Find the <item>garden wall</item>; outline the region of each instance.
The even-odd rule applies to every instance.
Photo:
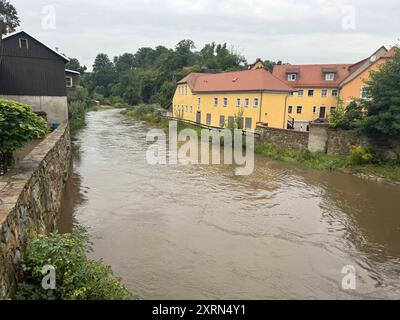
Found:
[[[67,179],[71,162],[71,145],[68,125],[64,124],[52,133],[18,164],[15,174],[9,177],[2,177],[0,181],[0,298],[11,298],[15,291],[18,278],[18,272],[25,248],[28,231],[33,229],[43,233],[48,233],[55,230],[58,221],[63,189]]]
[[[290,130],[270,128],[261,125],[257,126],[256,133],[260,142],[288,149],[305,150],[309,150],[313,152],[320,152],[335,155],[345,156],[350,155],[351,146],[362,146],[370,148],[377,154],[383,158],[389,160],[393,160],[400,159],[400,141],[396,140],[389,140],[375,141],[364,135],[358,134],[352,131],[331,129],[328,124],[322,123],[323,124],[314,123],[310,125],[310,132],[303,132]]]

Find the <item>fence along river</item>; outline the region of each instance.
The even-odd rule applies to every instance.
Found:
[[[380,298],[399,299],[400,292],[400,188],[369,182],[344,174],[315,171],[256,156],[254,173],[249,176],[234,176],[234,167],[222,165],[153,166],[146,163],[146,134],[150,128],[146,124],[121,116],[117,110],[88,113],[88,126],[77,135],[75,145],[77,150],[74,163],[74,171],[65,195],[60,229],[67,231],[75,224],[81,224],[89,228],[94,240],[94,259],[104,259],[130,290],[147,299],[297,299],[354,298],[359,299]],[[343,269],[347,265],[356,269],[356,290],[342,289]]]

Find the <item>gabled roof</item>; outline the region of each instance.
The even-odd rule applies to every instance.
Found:
[[[26,34],[27,35],[32,38],[39,43],[60,57],[67,62],[69,62],[69,60],[67,57],[60,53],[38,40],[37,39],[26,32],[22,30],[21,31],[17,31],[9,34],[3,37],[3,41],[14,37],[18,35]]]
[[[358,76],[368,69],[378,61],[383,58],[389,58],[390,54],[388,50],[383,46],[382,46],[369,57],[351,66],[350,66],[349,70],[352,72],[344,79],[343,79],[339,85],[342,87],[344,85],[350,82]]]
[[[352,64],[316,64],[312,65],[275,65],[273,71],[273,75],[294,88],[307,87],[337,87],[341,81],[343,81],[350,73],[349,68]],[[335,78],[333,81],[329,81],[325,80],[325,73],[335,73]],[[296,72],[297,76],[296,81],[288,81],[288,74]]]
[[[224,92],[247,91],[266,91],[289,92],[294,91],[293,89],[264,69],[259,69],[255,70],[251,70],[228,72],[212,74],[192,73],[177,83],[182,84],[187,83],[193,92],[197,93],[214,92]]]

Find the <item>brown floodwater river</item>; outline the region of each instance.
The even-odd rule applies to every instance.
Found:
[[[131,291],[137,293],[143,299],[335,299],[400,298],[400,188],[365,181],[351,175],[315,171],[256,156],[254,173],[249,176],[235,176],[233,167],[228,165],[201,166],[197,165],[177,166],[148,165],[146,158],[148,125],[124,117],[116,110],[88,113],[88,125],[76,136],[74,170],[65,195],[60,229],[67,231],[75,224],[87,226],[93,238],[94,250],[92,257],[104,260]],[[345,266],[355,271],[355,282],[342,273]],[[341,286],[345,276],[350,288]]]

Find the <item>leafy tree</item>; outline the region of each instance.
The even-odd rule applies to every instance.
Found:
[[[34,114],[29,106],[19,103],[11,101],[0,99],[0,157],[2,160],[3,173],[7,173],[9,164],[12,159],[12,153],[23,146],[28,141],[44,137],[48,131],[48,124],[41,118]]]
[[[113,63],[106,54],[101,53],[97,55],[93,67],[93,84],[95,88],[101,88],[96,90],[97,92],[107,96],[111,93],[112,86],[116,83],[117,79],[117,74]],[[101,90],[101,92],[97,91]]]
[[[122,73],[131,70],[135,67],[134,55],[129,53],[124,53],[123,55],[117,56],[114,59],[114,63],[117,73],[121,74]]]
[[[4,35],[8,33],[9,31],[13,30],[20,25],[20,21],[18,17],[18,13],[15,7],[8,1],[4,0],[0,0],[0,34]]]
[[[368,98],[361,103],[367,112],[366,116],[362,124],[362,130],[367,133],[377,137],[393,137],[400,138],[400,51],[398,48],[393,58],[381,65],[378,71],[371,72],[370,76],[370,80],[366,81]]]
[[[274,66],[278,65],[282,65],[282,61],[277,61],[277,62],[269,60],[265,60],[264,63],[266,69],[271,72],[273,71]]]
[[[87,67],[80,64],[79,60],[75,58],[70,58],[70,60],[66,65],[66,69],[67,69],[79,72],[80,72],[82,76],[87,69]]]
[[[334,128],[338,128],[347,130],[354,129],[358,128],[364,116],[363,109],[362,111],[362,106],[359,101],[353,100],[345,109],[343,99],[337,98],[337,109],[330,114],[329,120],[330,126]]]

